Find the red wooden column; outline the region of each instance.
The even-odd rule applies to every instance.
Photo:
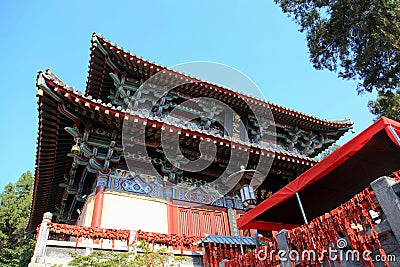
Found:
[[[96,185],[95,198],[93,212],[92,216],[91,227],[95,228],[99,228],[101,224],[102,212],[103,208],[104,196],[105,189],[107,188],[108,175],[109,171],[104,171],[102,170],[98,175]]]
[[[169,199],[167,203],[167,208],[168,226],[168,230],[169,234],[177,234],[178,232],[178,216],[177,207],[173,205],[173,203],[171,199]]]

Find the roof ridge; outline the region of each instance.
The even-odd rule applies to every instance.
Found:
[[[43,79],[47,79],[51,81],[56,85],[61,87],[66,90],[84,99],[91,101],[95,105],[99,105],[106,109],[110,110],[114,112],[120,112],[124,114],[136,115],[142,118],[145,118],[151,121],[155,121],[162,122],[169,125],[185,130],[189,130],[193,132],[197,132],[200,134],[206,134],[223,140],[230,141],[234,141],[229,138],[227,138],[218,134],[210,133],[205,133],[204,130],[197,129],[193,129],[188,126],[181,127],[172,123],[172,124],[166,120],[156,119],[158,118],[145,117],[142,113],[132,114],[131,109],[125,109],[120,106],[116,106],[108,102],[109,103],[104,102],[100,99],[95,99],[90,95],[84,95],[81,91],[69,86],[65,83],[48,68],[46,68],[44,72],[40,70],[37,80],[37,84],[39,85],[44,82]],[[260,149],[269,152],[274,153],[278,153],[278,160],[281,156],[283,158],[288,156],[307,161],[317,163],[318,161],[317,159],[302,155],[297,154],[293,154],[285,149],[281,149],[270,147],[262,147],[259,143],[258,145],[248,142],[240,140],[242,141],[236,142],[236,144]]]
[[[230,91],[231,92],[247,98],[261,102],[267,106],[272,106],[290,112],[296,113],[301,116],[304,116],[323,122],[348,125],[353,125],[350,119],[340,119],[330,120],[325,118],[321,118],[310,114],[292,109],[272,102],[258,97],[252,96],[242,92],[225,86],[210,82],[183,72],[178,71],[168,67],[149,60],[137,55],[133,53],[129,50],[126,50],[122,47],[115,43],[110,40],[106,39],[102,34],[98,33],[93,33],[92,42],[97,42],[102,46],[103,46],[100,41],[99,38],[103,41],[109,44],[119,50],[130,55],[131,57],[135,57],[140,60],[157,67],[166,70],[171,71],[177,74],[185,76],[189,78],[197,80],[197,82],[203,83],[207,85]]]

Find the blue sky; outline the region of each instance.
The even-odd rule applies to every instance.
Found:
[[[251,78],[261,89],[268,100],[304,112],[328,119],[350,118],[355,124],[356,134],[372,123],[373,117],[368,111],[367,102],[375,96],[369,94],[357,96],[354,82],[340,80],[335,73],[314,70],[310,64],[304,34],[297,32],[297,26],[271,1],[235,1],[231,0],[207,1],[51,1],[10,1],[0,0],[0,41],[1,61],[0,68],[2,101],[0,108],[1,131],[0,136],[2,151],[0,161],[0,191],[7,182],[14,182],[26,170],[34,171],[37,133],[38,129],[35,80],[37,71],[48,67],[69,85],[81,90],[85,89],[88,68],[91,33],[96,31],[121,46],[145,58],[167,66],[193,61],[210,61],[225,64],[239,70]],[[348,133],[339,143],[349,140],[354,134]]]

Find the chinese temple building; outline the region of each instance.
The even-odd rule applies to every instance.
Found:
[[[235,220],[245,212],[237,187],[223,191],[223,195],[209,193],[215,182],[224,173],[231,175],[240,170],[240,166],[229,167],[227,157],[247,151],[249,159],[245,169],[254,169],[266,175],[255,192],[256,201],[260,203],[316,164],[315,157],[330,146],[352,127],[350,120],[330,120],[322,119],[267,102],[209,82],[194,78],[141,58],[105,39],[100,34],[93,34],[86,91],[82,92],[70,87],[48,69],[39,72],[37,78],[37,91],[39,118],[39,129],[33,199],[27,231],[34,231],[41,224],[43,215],[47,212],[53,213],[51,230],[58,229],[55,233],[66,233],[67,229],[94,229],[93,234],[99,229],[112,229],[120,231],[135,231],[137,239],[175,246],[159,239],[172,237],[198,237],[196,244],[202,243],[203,249],[198,249],[199,261],[191,266],[217,266],[212,261],[211,246],[220,243],[236,246],[241,242],[250,246],[255,245],[248,231],[239,231]],[[178,136],[179,146],[184,156],[191,160],[199,159],[201,152],[198,144],[205,139],[216,148],[215,157],[207,167],[197,171],[186,170],[171,162],[165,152],[167,144],[161,140],[173,139],[174,134]],[[216,99],[232,108],[240,117],[220,109],[204,109],[211,114],[207,117],[185,120],[196,115],[196,109],[180,108],[184,101],[202,97]],[[167,79],[185,79],[192,82],[180,84],[161,96],[153,86],[171,82]],[[254,110],[261,113],[267,109],[272,113],[274,124],[273,131],[271,124],[257,121],[254,116]],[[171,120],[166,117],[177,108],[186,116]],[[270,167],[259,163],[261,155],[270,159]],[[167,72],[150,85],[145,83],[152,77]],[[229,135],[221,125],[230,126],[233,135]],[[238,118],[243,126],[236,129],[235,122]],[[180,249],[191,251],[190,243]],[[246,102],[254,103],[251,111]],[[145,90],[137,91],[145,85]]]

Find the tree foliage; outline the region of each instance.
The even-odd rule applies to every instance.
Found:
[[[108,267],[119,266],[124,267],[135,266],[135,260],[130,258],[133,256],[129,253],[120,253],[107,251],[98,250],[88,255],[82,256],[84,255],[79,255],[75,254],[72,261],[68,263],[69,266],[84,267]]]
[[[400,0],[273,0],[282,8],[283,12],[288,13],[300,26],[300,30],[306,33],[311,62],[316,69],[325,69],[338,72],[338,76],[344,79],[356,79],[360,81],[357,88],[357,92],[371,91],[375,89],[379,91],[399,91],[400,79]]]
[[[15,266],[27,266],[32,255],[34,246],[34,241],[33,234],[27,233],[24,230],[27,224],[29,216],[32,197],[34,179],[30,171],[28,171],[23,174],[15,184],[10,183],[5,186],[4,190],[0,195],[0,266],[14,267]]]
[[[156,249],[151,249],[149,243],[139,242],[134,248],[135,251],[140,251],[140,253],[132,253],[97,250],[88,255],[82,255],[74,254],[72,261],[68,262],[68,266],[83,267],[137,267],[141,266],[152,267],[157,267],[161,266],[166,267],[180,266],[176,262],[180,260],[180,257],[173,257],[172,253],[168,252],[167,248],[163,247]],[[169,262],[172,258],[173,263]]]
[[[392,91],[388,91],[386,92],[380,92],[379,91],[377,100],[373,101],[369,101],[368,105],[371,113],[377,116],[377,119],[382,116],[386,116],[387,117],[395,120],[400,121],[400,94],[391,92]]]

